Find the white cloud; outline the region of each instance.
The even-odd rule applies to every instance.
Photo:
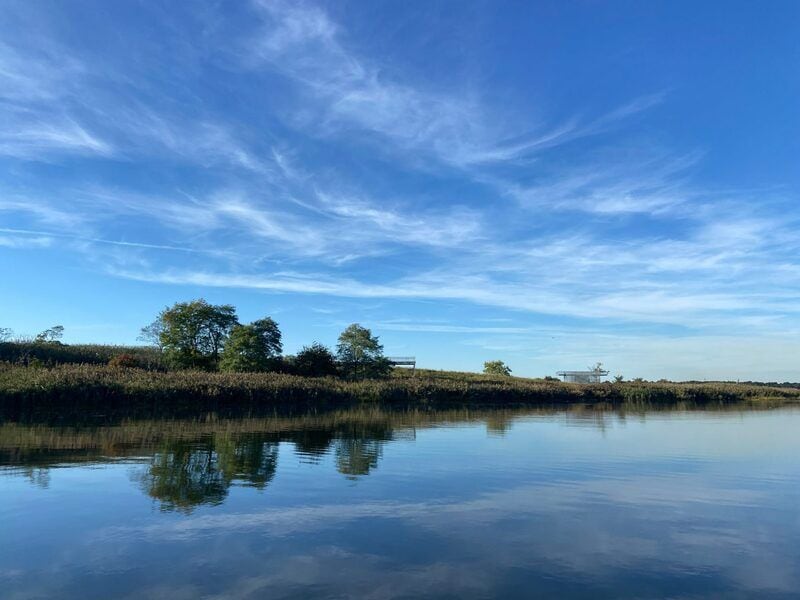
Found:
[[[429,85],[398,81],[389,68],[369,60],[347,47],[344,33],[321,8],[307,4],[260,0],[255,3],[264,17],[264,27],[257,38],[246,49],[244,62],[252,62],[255,54],[257,60],[301,85],[306,95],[296,113],[296,122],[310,129],[332,131],[353,126],[372,132],[392,141],[398,148],[429,153],[450,164],[462,167],[507,160],[602,131],[615,122],[657,104],[663,97],[659,94],[644,96],[593,120],[582,122],[575,118],[554,126],[521,124],[518,117],[500,117],[501,112],[488,110],[474,95],[463,90],[438,90]]]
[[[23,236],[16,236],[0,235],[0,246],[17,249],[26,248],[46,248],[51,246],[53,242],[53,238],[46,236],[29,237]]]

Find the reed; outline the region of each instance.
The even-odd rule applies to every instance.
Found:
[[[365,402],[414,407],[447,405],[496,406],[597,404],[702,405],[750,402],[797,402],[800,398],[800,389],[728,383],[658,383],[642,382],[575,384],[547,380],[419,370],[415,376],[398,369],[387,379],[348,381],[336,378],[310,378],[278,373],[218,373],[198,371],[158,371],[102,365],[59,365],[52,367],[26,367],[5,363],[0,366],[0,418],[11,419],[49,413],[69,417],[130,411],[135,414],[158,414],[160,410],[195,415],[198,411],[253,410],[268,407],[291,407],[302,410],[352,405]]]

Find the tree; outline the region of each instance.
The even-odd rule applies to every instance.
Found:
[[[338,371],[335,355],[325,346],[315,341],[311,346],[304,346],[296,356],[294,360],[294,368],[296,373],[303,376],[312,377],[320,377],[336,375]]]
[[[384,376],[389,372],[391,365],[383,355],[383,348],[377,336],[373,336],[370,330],[358,324],[351,324],[339,336],[337,346],[337,357],[344,374],[355,379],[362,377],[377,377]]]
[[[161,335],[163,331],[163,321],[159,318],[150,324],[140,329],[140,334],[136,339],[158,348],[161,352],[163,349],[163,345],[161,339]]]
[[[220,364],[220,369],[224,371],[243,372],[252,372],[274,370],[282,350],[281,333],[275,321],[268,317],[256,321],[248,325],[235,325],[222,353]]]
[[[6,328],[0,327],[0,342],[5,342],[10,340],[13,334],[13,332],[10,328]]]
[[[511,370],[503,361],[499,360],[493,361],[488,361],[484,363],[484,374],[492,375],[507,376],[511,376]]]
[[[56,325],[39,333],[35,338],[35,343],[60,343],[59,340],[63,337],[64,327],[60,325]]]
[[[233,328],[237,324],[237,320],[234,307],[230,305],[212,305],[202,299],[187,302],[177,303],[170,308],[165,308],[160,314],[157,320],[160,325],[159,340],[171,363],[182,368],[197,368],[212,369],[216,367],[220,353]]]
[[[620,374],[614,376],[614,382],[617,383],[622,383],[624,380],[624,376]]]

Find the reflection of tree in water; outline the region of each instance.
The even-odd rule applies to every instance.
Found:
[[[511,427],[513,420],[510,416],[501,412],[499,412],[490,416],[486,419],[486,424],[487,434],[494,437],[504,437],[506,433]]]
[[[293,442],[298,454],[307,457],[319,457],[327,453],[333,443],[336,466],[339,472],[349,477],[365,476],[376,467],[382,455],[383,444],[392,438],[392,427],[387,424],[351,424],[322,428],[301,429],[277,434],[249,434],[236,436],[217,434],[202,440],[173,439],[164,443],[153,456],[147,469],[138,479],[147,494],[160,501],[162,510],[176,510],[188,512],[200,504],[216,505],[224,501],[231,485],[236,483],[264,489],[275,476],[278,457],[278,444],[280,440]]]
[[[369,474],[370,470],[376,468],[379,460],[382,455],[383,446],[385,442],[392,439],[392,428],[388,423],[365,426],[353,425],[339,431],[335,444],[336,465],[339,472],[351,478]]]
[[[263,436],[250,436],[238,439],[222,436],[217,436],[202,442],[180,440],[169,441],[154,455],[149,466],[140,479],[142,486],[150,496],[161,501],[162,510],[190,511],[198,504],[219,504],[226,498],[230,485],[237,480],[262,489],[269,483],[274,476],[277,464],[278,445],[275,441],[265,441]]]
[[[48,489],[50,485],[51,477],[49,468],[35,467],[37,468],[28,468],[24,470],[26,476],[32,484],[43,489]]]
[[[181,440],[169,442],[158,452],[154,455],[148,468],[142,478],[142,485],[150,496],[161,501],[162,510],[180,510],[189,511],[197,504],[220,504],[227,495],[227,486],[218,465],[218,458],[211,444],[198,444]]]
[[[220,467],[227,485],[237,479],[246,485],[262,489],[273,479],[277,467],[278,449],[278,444],[275,440],[265,441],[263,436],[252,435],[237,440],[216,438],[215,445],[219,457]]]
[[[382,453],[383,442],[375,440],[361,439],[338,439],[336,442],[335,451],[337,468],[339,472],[351,478],[363,475],[368,475],[371,469],[375,468]]]
[[[333,428],[303,428],[285,435],[285,439],[294,443],[295,449],[298,455],[311,462],[319,462],[320,458],[327,453],[334,438],[335,434]]]

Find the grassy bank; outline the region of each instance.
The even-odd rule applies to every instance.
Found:
[[[188,413],[204,410],[255,410],[267,407],[291,407],[301,410],[351,405],[364,402],[381,403],[411,407],[448,405],[501,406],[589,404],[680,404],[703,405],[748,402],[800,402],[800,389],[721,383],[663,383],[633,382],[584,385],[534,379],[429,371],[418,371],[414,377],[407,371],[396,370],[390,378],[378,380],[350,381],[333,378],[308,378],[276,373],[214,373],[195,371],[162,372],[102,365],[63,365],[34,368],[5,364],[0,367],[0,419],[26,418],[48,413],[71,417],[83,415],[128,412],[132,414],[157,414],[161,411]]]
[[[156,348],[144,346],[125,346],[94,344],[69,344],[13,341],[15,342],[0,342],[0,363],[5,362],[20,365],[34,365],[51,367],[64,364],[106,365],[116,357],[123,355],[130,357],[141,367],[151,370],[167,370],[163,355]]]

